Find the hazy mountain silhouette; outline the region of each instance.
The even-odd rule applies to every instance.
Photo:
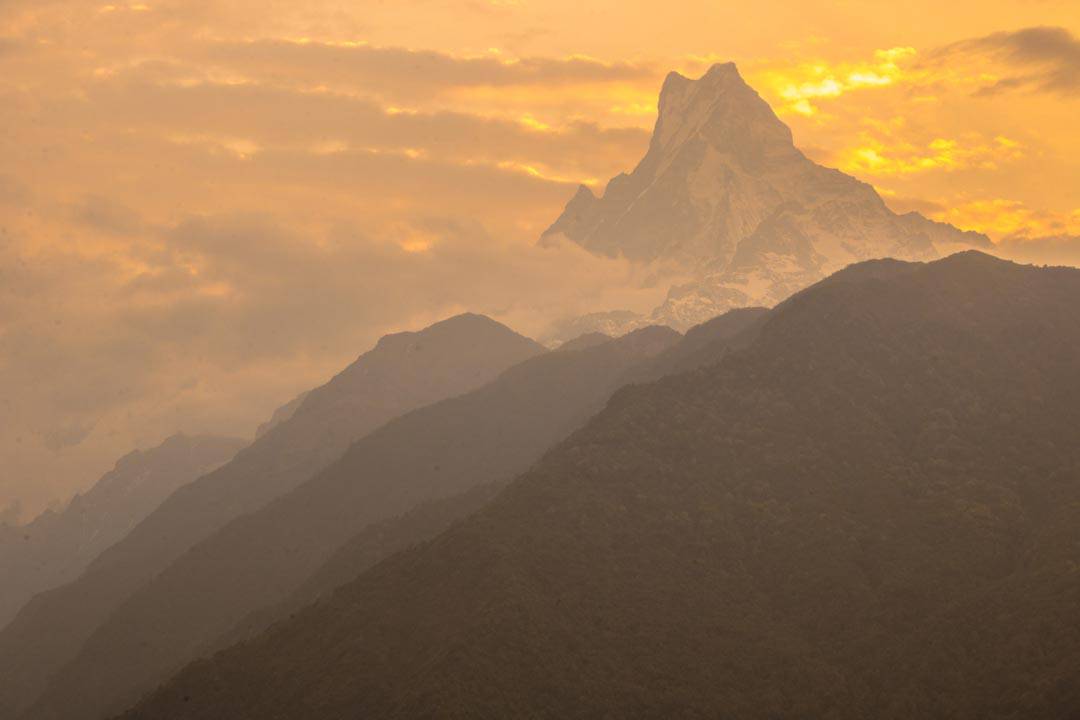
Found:
[[[748,343],[709,366],[617,392],[606,408],[478,512],[433,540],[385,560],[324,600],[253,640],[191,666],[125,717],[129,720],[380,717],[603,717],[1060,718],[1080,711],[1080,569],[1080,314],[1080,271],[1018,266],[971,251],[926,265],[884,260],[855,266],[785,301],[750,332]]]
[[[611,341],[612,337],[597,331],[592,331],[577,336],[569,340],[558,345],[555,349],[558,351],[567,351],[584,349],[602,344]]]
[[[614,310],[616,311],[594,312],[579,316],[572,316],[556,321],[552,329],[542,340],[548,346],[557,346],[596,333],[612,337],[616,337],[651,324],[646,318],[638,313],[626,310]]]
[[[884,256],[923,261],[963,247],[990,247],[989,238],[931,221],[915,213],[896,215],[886,206],[873,187],[839,171],[817,165],[795,147],[790,130],[755,91],[744,82],[733,63],[717,64],[696,81],[673,72],[667,76],[660,94],[658,118],[648,151],[633,172],[613,177],[600,198],[583,185],[540,242],[566,238],[598,254],[627,257],[640,262],[665,261],[679,266],[694,279],[670,289],[666,301],[646,320],[683,329],[736,307],[774,304],[851,263]],[[590,314],[555,332],[557,338],[594,329],[611,334],[646,321],[639,316],[624,312]]]
[[[667,376],[709,365],[718,362],[728,353],[746,346],[753,340],[768,316],[770,310],[760,307],[746,307],[732,310],[689,329],[681,341],[651,362],[642,365],[630,374],[629,379],[636,382],[652,381]]]
[[[153,449],[132,452],[122,458],[86,492],[77,495],[59,512],[48,510],[26,525],[12,528],[0,535],[0,627],[6,625],[18,610],[35,594],[73,580],[100,553],[121,538],[175,490],[227,461],[247,443],[243,440],[208,436],[188,436],[180,434],[169,438]]]
[[[476,486],[451,496],[423,502],[401,515],[365,526],[336,550],[284,600],[251,613],[208,646],[201,654],[206,657],[214,652],[255,637],[276,622],[294,615],[305,607],[328,595],[389,556],[435,537],[455,523],[480,509],[497,496],[512,478],[505,479]]]
[[[222,648],[253,637],[275,621],[287,617],[357,576],[363,571],[395,552],[433,537],[454,522],[474,512],[496,496],[510,478],[485,484],[448,498],[426,502],[402,516],[366,527],[339,549],[284,602],[253,613],[215,643],[215,647]],[[692,329],[674,345],[650,359],[646,359],[622,373],[619,382],[640,382],[707,365],[720,359],[732,348],[740,347],[766,312],[763,308],[733,311]],[[611,340],[597,332],[566,343],[558,352],[590,348]]]
[[[541,454],[599,410],[629,369],[670,347],[681,337],[669,328],[648,328],[592,348],[548,354],[525,361],[474,392],[412,411],[361,439],[325,471],[259,511],[240,518],[197,545],[127,599],[89,638],[75,658],[53,677],[43,699],[27,715],[32,718],[91,718],[123,710],[252,612],[285,599],[351,537],[367,525],[402,514],[422,502],[459,493],[476,485],[509,479],[528,468]]]
[[[119,542],[98,557],[76,581],[35,597],[0,634],[0,717],[14,717],[44,690],[49,678],[75,657],[85,640],[143,585],[154,578],[187,550],[240,515],[254,511],[307,480],[341,456],[349,444],[406,411],[478,388],[510,366],[546,351],[541,346],[486,317],[466,313],[421,330],[389,335],[322,387],[312,390],[288,420],[272,428],[226,465],[178,490]],[[229,585],[230,578],[216,578],[221,585]]]
[[[309,392],[305,391],[287,403],[277,408],[268,420],[257,427],[255,437],[260,438],[275,427],[291,418],[299,408],[306,398]]]

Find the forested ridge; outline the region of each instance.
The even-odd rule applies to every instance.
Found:
[[[189,667],[124,718],[586,718],[675,717],[702,718],[1063,718],[1080,711],[1080,271],[1015,265],[978,253],[966,253],[925,265],[886,261],[857,265],[797,295],[771,312],[749,345],[707,367],[619,391],[604,410],[476,514],[434,539],[382,562],[334,594],[253,640]]]

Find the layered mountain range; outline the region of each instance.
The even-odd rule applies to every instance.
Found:
[[[756,325],[764,311],[747,309],[714,320],[684,337],[666,327],[643,328],[617,340],[596,333],[580,337],[557,350],[523,360],[476,390],[408,412],[355,442],[338,461],[262,508],[239,516],[174,558],[158,557],[159,566],[124,597],[109,596],[111,608],[97,599],[93,614],[84,612],[76,600],[94,597],[105,578],[94,572],[56,593],[57,600],[24,617],[0,637],[0,648],[18,680],[17,654],[31,661],[21,676],[42,682],[33,702],[11,707],[24,718],[97,718],[121,711],[189,661],[254,636],[393,553],[433,536],[490,501],[506,484],[597,411],[620,385],[661,376],[719,358],[727,344]],[[489,320],[468,316],[433,327],[472,344],[473,353],[498,347],[504,336],[476,337],[473,323],[502,328]],[[35,644],[48,623],[66,622],[72,630],[64,644]],[[430,328],[405,346],[447,352],[447,341],[435,342]],[[302,405],[270,432],[285,432],[303,413]]]
[[[406,413],[357,441],[334,464],[263,508],[238,518],[190,549],[137,590],[96,629],[76,655],[54,675],[40,700],[26,713],[28,718],[102,717],[123,710],[189,660],[215,650],[246,616],[261,612],[267,623],[280,618],[289,598],[349,539],[372,524],[384,522],[431,501],[462,493],[478,485],[511,480],[602,407],[628,370],[665,351],[681,337],[669,328],[645,328],[622,338],[579,350],[545,354],[519,363],[474,391]]]
[[[38,698],[58,671],[77,656],[84,643],[131,598],[191,548],[238,517],[255,511],[306,481],[339,458],[351,443],[405,412],[476,389],[518,362],[546,352],[541,345],[486,317],[466,313],[435,324],[421,331],[389,335],[324,385],[309,392],[297,407],[281,412],[287,418],[270,428],[228,463],[177,490],[121,540],[100,554],[75,581],[35,596],[0,633],[0,718],[14,718]],[[226,587],[229,578],[217,578]]]
[[[1068,717],[1080,711],[1080,572],[1080,271],[1018,266],[972,250],[938,259],[958,247],[987,247],[989,240],[913,214],[897,215],[866,183],[808,160],[768,105],[725,63],[693,81],[673,72],[664,83],[653,142],[635,171],[613,178],[600,198],[583,187],[542,239],[669,270],[682,279],[649,317],[619,310],[576,318],[563,329],[564,343],[552,352],[487,317],[465,313],[416,332],[389,335],[330,381],[283,405],[239,454],[210,473],[184,461],[125,517],[109,517],[111,540],[81,539],[95,554],[29,602],[0,634],[0,717],[29,720],[399,717],[831,717]],[[106,483],[112,508],[127,491],[140,497],[146,455],[123,460]]]
[[[750,325],[709,364],[618,391],[602,411],[474,513],[437,536],[387,558],[324,599],[252,639],[189,667],[122,717],[126,720],[285,718],[779,718],[1065,718],[1080,712],[1080,442],[1080,270],[1026,268],[970,251],[928,264],[880,260],[852,266],[786,301]]]
[[[645,323],[664,324],[682,330],[733,308],[755,305],[770,306],[851,263],[882,257],[927,261],[964,247],[991,247],[988,237],[932,221],[916,213],[898,215],[888,208],[873,187],[839,171],[816,164],[795,147],[791,131],[756,92],[744,81],[733,63],[715,65],[697,81],[672,72],[664,82],[659,101],[657,122],[647,153],[634,170],[611,179],[600,198],[583,185],[541,239],[541,244],[569,240],[597,254],[625,257],[638,263],[663,263],[677,268],[690,279],[670,288],[666,300],[646,318],[624,311],[598,313],[573,321],[556,335],[567,336],[590,329],[616,333]]]
[[[77,495],[60,511],[47,511],[24,526],[5,528],[0,534],[0,627],[6,625],[22,605],[34,595],[75,579],[100,553],[124,536],[174,491],[230,460],[247,443],[238,439],[209,436],[175,435],[154,448],[130,453],[122,458],[85,493]]]

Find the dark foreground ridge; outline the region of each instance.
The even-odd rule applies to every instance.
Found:
[[[397,555],[364,573],[333,595],[256,638],[191,666],[125,716],[129,720],[281,718],[596,718],[600,717],[1063,718],[1080,713],[1080,355],[1080,271],[1019,266],[975,252],[927,264],[884,262],[857,266],[799,294],[770,313],[749,344],[710,366],[618,392],[603,411],[480,511],[433,540]]]

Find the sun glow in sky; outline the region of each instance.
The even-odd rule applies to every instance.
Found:
[[[650,308],[664,289],[644,270],[570,249],[538,250],[533,242],[582,182],[601,192],[606,179],[633,166],[647,146],[662,77],[672,69],[695,77],[715,62],[735,60],[746,78],[778,112],[808,156],[872,183],[891,206],[987,233],[1017,257],[1060,262],[1080,261],[1080,38],[1080,4],[1073,0],[879,3],[866,0],[654,3],[602,0],[400,0],[396,2],[169,0],[103,3],[74,0],[10,0],[0,5],[0,451],[0,505],[20,497],[29,510],[86,486],[131,447],[154,444],[177,430],[248,435],[277,405],[331,375],[387,331],[419,325],[466,308],[494,315],[524,332],[540,332],[540,318],[608,307]]]

